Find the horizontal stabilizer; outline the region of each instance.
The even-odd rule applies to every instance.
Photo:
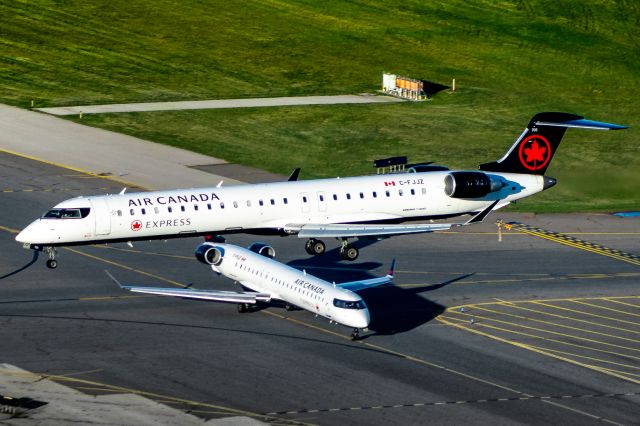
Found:
[[[352,291],[356,292],[357,291],[369,288],[371,288],[391,283],[394,277],[395,265],[396,261],[397,260],[393,259],[389,271],[387,275],[383,277],[379,277],[363,280],[354,281],[337,284],[337,288],[338,287]]]

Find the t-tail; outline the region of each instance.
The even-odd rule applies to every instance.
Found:
[[[527,127],[507,153],[497,161],[480,165],[480,170],[491,172],[496,172],[530,174],[544,175],[568,127],[575,128],[601,130],[620,130],[628,127],[609,123],[587,120],[580,116],[572,114],[559,112],[543,112],[537,114],[532,118]]]

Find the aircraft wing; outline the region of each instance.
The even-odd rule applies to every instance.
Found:
[[[112,275],[107,271],[105,271],[109,277],[123,289],[133,292],[156,295],[205,300],[232,303],[241,303],[254,304],[258,302],[267,302],[271,300],[271,295],[267,293],[249,292],[218,291],[212,290],[201,290],[190,288],[168,288],[140,286],[123,285]]]
[[[285,232],[296,233],[299,238],[323,238],[334,237],[338,238],[357,237],[391,236],[403,234],[424,233],[447,230],[453,227],[467,225],[482,222],[487,215],[488,215],[501,200],[497,200],[486,208],[476,214],[465,223],[450,223],[379,225],[369,224],[293,224],[285,226]]]
[[[390,269],[387,275],[383,277],[379,277],[363,280],[354,281],[336,284],[336,286],[355,292],[363,289],[376,287],[382,285],[386,284],[391,283],[394,277],[395,263],[395,258],[391,264]]]
[[[419,224],[397,225],[377,225],[355,224],[303,224],[298,226],[297,231],[298,238],[358,237],[371,236],[389,236],[402,234],[423,233],[450,229],[453,224]],[[296,225],[292,225],[284,228],[296,232]]]

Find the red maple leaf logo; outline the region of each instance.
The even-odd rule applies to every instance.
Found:
[[[395,181],[391,181],[389,182],[385,181],[384,184],[385,182],[385,186],[395,186]]]
[[[526,162],[530,163],[536,161],[543,162],[545,153],[547,149],[539,146],[537,141],[535,141],[531,144],[531,148],[524,148],[524,152],[526,156]]]
[[[139,231],[142,227],[142,222],[138,220],[136,220],[131,223],[131,229],[134,231]]]
[[[551,157],[551,146],[547,139],[541,135],[531,135],[523,140],[519,149],[519,156],[521,164],[527,169],[534,171],[544,168],[548,163]]]

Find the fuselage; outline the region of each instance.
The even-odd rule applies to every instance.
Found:
[[[230,186],[81,197],[70,199],[60,203],[28,226],[16,237],[17,241],[34,246],[52,246],[172,238],[176,237],[240,232],[259,234],[289,234],[291,225],[342,223],[397,223],[410,220],[451,217],[482,210],[496,200],[501,200],[502,205],[544,190],[544,176],[506,173],[489,173],[504,184],[501,189],[478,198],[452,198],[444,193],[444,179],[449,171],[433,171],[424,173],[395,174]]]
[[[249,250],[235,245],[212,243],[207,243],[224,253],[222,259],[216,268],[225,276],[256,292],[270,294],[272,299],[280,300],[299,307],[344,325],[356,328],[365,328],[369,326],[370,316],[367,306],[359,295],[321,279]]]

